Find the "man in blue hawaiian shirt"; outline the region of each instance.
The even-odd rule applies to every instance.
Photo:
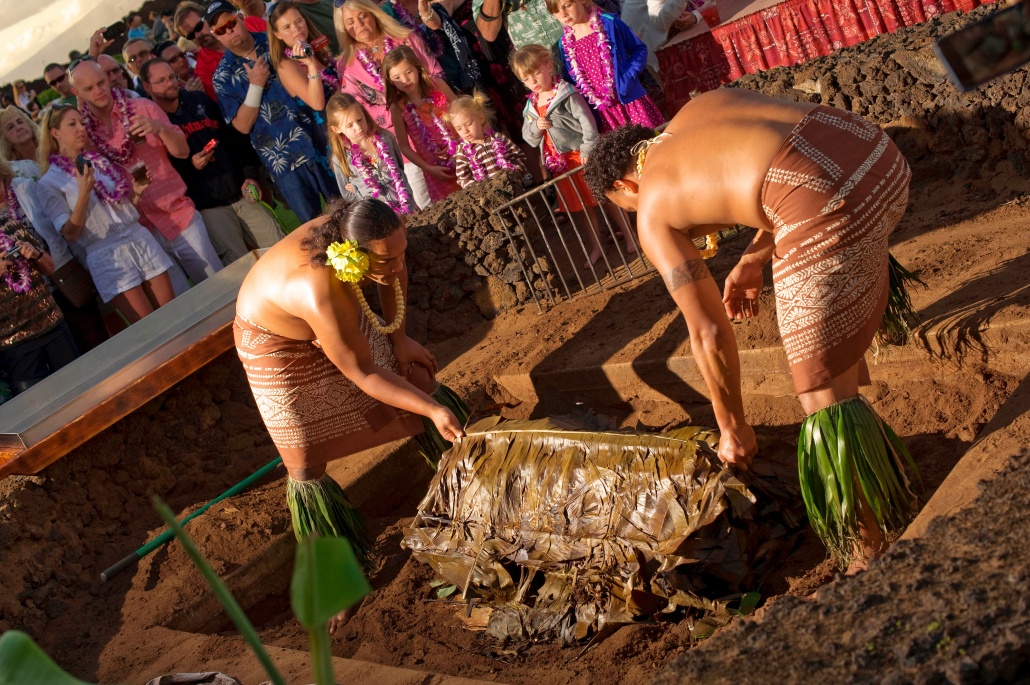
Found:
[[[321,197],[329,199],[338,195],[333,178],[318,158],[324,152],[317,149],[312,136],[314,124],[307,110],[297,105],[295,99],[289,95],[269,65],[267,36],[249,32],[233,6],[225,0],[217,0],[209,6],[205,16],[213,34],[226,49],[212,79],[223,118],[239,132],[250,135],[250,140],[283,197],[303,223],[317,217],[321,211]]]

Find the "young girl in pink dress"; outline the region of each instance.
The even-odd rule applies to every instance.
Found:
[[[578,90],[598,114],[601,132],[605,132],[630,124],[639,124],[653,128],[665,123],[664,117],[644,89],[639,79],[646,67],[648,52],[647,48],[626,24],[616,16],[600,12],[591,0],[546,0],[547,9],[565,26],[563,36],[559,43],[559,56],[564,70]]]
[[[435,79],[410,47],[400,46],[390,51],[383,60],[382,70],[386,78],[386,98],[390,108],[394,130],[400,150],[404,157],[423,170],[431,202],[438,202],[459,189],[454,170],[454,158],[459,138],[444,117],[455,95],[448,85],[440,79]]]

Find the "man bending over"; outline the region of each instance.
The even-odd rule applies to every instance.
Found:
[[[743,90],[723,89],[700,96],[684,106],[661,135],[638,125],[602,136],[588,163],[585,176],[594,193],[637,215],[641,247],[660,273],[687,322],[694,357],[710,391],[720,432],[719,458],[745,470],[757,450],[755,435],[744,417],[737,346],[727,316],[738,320],[756,315],[764,265],[771,260],[779,326],[796,392],[807,416],[799,443],[799,474],[810,521],[841,567],[859,570],[868,559],[879,555],[916,512],[918,503],[905,475],[901,459],[912,462],[905,447],[858,392],[860,382],[869,383],[863,356],[883,322],[891,335],[904,327],[904,313],[887,302],[909,302],[900,285],[891,293],[891,283],[910,275],[888,255],[887,238],[905,211],[911,172],[901,153],[879,128],[849,113],[828,107],[786,101]],[[692,240],[737,223],[759,228],[757,235],[727,278],[721,295]]]

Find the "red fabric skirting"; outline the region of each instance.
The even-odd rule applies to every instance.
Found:
[[[744,75],[780,66],[792,66],[901,28],[921,23],[942,14],[957,10],[969,11],[991,0],[786,0],[781,3],[716,27],[710,31],[660,49],[657,54],[669,108],[673,113],[689,100],[691,92],[712,90]]]

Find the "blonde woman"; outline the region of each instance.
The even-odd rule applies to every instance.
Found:
[[[19,160],[35,160],[39,139],[39,128],[20,108],[13,106],[9,106],[0,110],[0,157],[12,162]]]
[[[83,247],[86,253],[86,264],[102,300],[113,303],[130,322],[136,322],[174,297],[168,270],[172,267],[172,261],[145,227],[141,225],[136,207],[142,187],[130,179],[126,171],[93,149],[78,110],[66,105],[55,105],[43,117],[38,161],[43,174],[38,185],[38,194],[44,211],[64,238]]]

